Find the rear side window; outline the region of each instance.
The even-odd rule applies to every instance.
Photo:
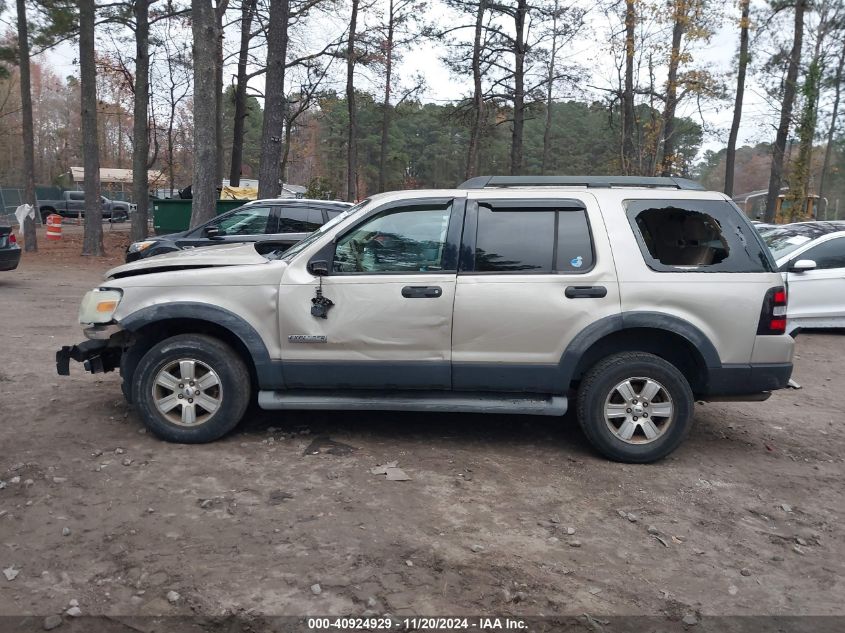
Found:
[[[770,272],[774,270],[773,261],[759,235],[734,206],[723,201],[679,200],[633,200],[626,203],[628,218],[647,265],[654,270],[662,272]]]
[[[515,211],[494,212],[488,207],[480,206],[479,210],[475,257],[475,270],[481,272],[512,272],[519,271],[542,272],[551,272],[553,268],[554,254],[554,212],[546,211],[531,212]]]
[[[295,206],[291,207],[280,207],[278,233],[309,233],[318,229],[323,223],[322,209],[316,208],[310,208],[302,206]]]
[[[517,208],[495,209],[483,203],[479,204],[475,254],[475,272],[515,272],[538,273],[568,272],[583,272],[593,267],[593,250],[585,209],[555,210],[552,206],[532,207],[529,201]]]

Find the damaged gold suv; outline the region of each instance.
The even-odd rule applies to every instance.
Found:
[[[451,190],[402,191],[376,195],[347,210],[286,251],[267,243],[214,247],[158,256],[112,269],[102,284],[84,297],[79,317],[89,341],[57,352],[58,373],[67,375],[71,358],[95,373],[120,368],[125,397],[136,405],[145,424],[161,438],[179,442],[209,442],[237,426],[253,396],[263,409],[363,409],[563,415],[573,402],[583,431],[597,449],[610,458],[632,462],[653,462],[674,450],[690,430],[695,400],[759,400],[787,385],[792,369],[793,338],[785,334],[786,291],[771,255],[748,220],[726,196],[677,178],[593,177],[479,177]]]

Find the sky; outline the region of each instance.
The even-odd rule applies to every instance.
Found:
[[[705,138],[702,150],[720,150],[726,143],[732,116],[739,13],[735,5],[721,5],[725,17],[709,43],[698,45],[692,52],[695,63],[723,77],[731,96],[726,100],[706,103],[700,110],[695,102],[690,100],[682,103],[678,113],[704,123]],[[575,96],[580,99],[602,99],[605,93],[601,90],[611,87],[615,71],[607,37],[609,24],[605,15],[597,10],[595,1],[575,0],[589,10],[586,18],[587,28],[562,52],[565,60],[581,64],[587,77],[578,87],[562,86],[561,97]],[[447,103],[469,93],[471,87],[470,78],[460,79],[451,74],[442,61],[445,50],[442,44],[429,41],[421,41],[403,55],[395,74],[402,82],[418,74],[425,78],[425,87],[419,98],[425,102]],[[739,146],[772,140],[777,119],[777,104],[770,103],[763,88],[750,72],[743,105],[743,118],[739,136]],[[64,44],[45,54],[47,63],[61,76],[78,75],[77,52],[72,44]],[[343,32],[347,25],[346,16],[341,13],[322,17],[309,27],[315,30],[308,37],[324,37]],[[361,87],[376,92],[380,90],[377,79],[363,69],[359,74]],[[435,22],[452,23],[456,17],[441,9],[423,17]],[[227,48],[233,51],[239,39],[238,25],[234,23],[226,31]],[[342,92],[344,76],[343,63],[337,62],[333,78],[334,86]],[[259,77],[250,84],[259,92],[263,91],[263,78]],[[234,64],[226,68],[226,77],[234,75]],[[752,6],[760,6],[763,0],[753,0]],[[103,40],[102,46],[107,47],[112,43]],[[760,52],[764,52],[765,46],[759,43]],[[658,69],[658,83],[662,80]]]

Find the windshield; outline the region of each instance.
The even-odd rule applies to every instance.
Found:
[[[322,236],[327,231],[331,229],[347,218],[360,211],[370,203],[369,198],[345,210],[341,213],[332,218],[318,229],[299,242],[287,249],[277,249],[269,252],[264,256],[270,259],[281,259],[288,261]]]

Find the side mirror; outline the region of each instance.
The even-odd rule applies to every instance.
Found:
[[[308,271],[312,274],[320,277],[329,275],[329,266],[327,261],[323,260],[314,260],[308,263]]]
[[[219,227],[212,225],[203,228],[203,236],[209,239],[223,239],[220,235],[220,231]]]
[[[789,268],[789,272],[793,272],[798,273],[804,272],[816,269],[817,265],[815,261],[807,259],[801,259],[792,263]]]

